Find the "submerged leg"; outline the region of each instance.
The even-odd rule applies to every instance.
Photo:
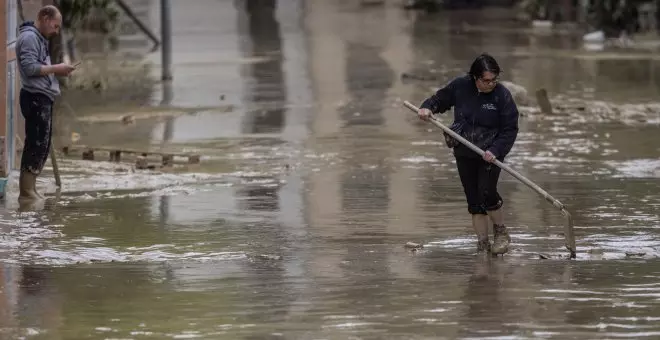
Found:
[[[491,248],[489,240],[488,227],[489,225],[488,216],[483,214],[472,214],[472,221],[473,227],[477,236],[477,252],[490,252]]]

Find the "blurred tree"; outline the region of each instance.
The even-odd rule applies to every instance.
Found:
[[[71,59],[76,60],[76,55],[73,40],[76,30],[81,29],[91,29],[104,33],[108,33],[113,30],[118,18],[119,13],[113,6],[113,0],[53,0],[53,4],[59,9],[62,15],[62,29],[60,34],[50,39],[49,43],[50,47],[51,61],[54,64],[63,62],[65,47],[68,47],[68,52]],[[65,89],[68,84],[67,77],[59,77],[60,82]]]
[[[104,33],[111,32],[118,18],[119,12],[114,8],[112,0],[57,0],[53,2],[61,11],[63,19],[63,28],[70,31],[80,28],[85,28],[91,24],[98,30]]]

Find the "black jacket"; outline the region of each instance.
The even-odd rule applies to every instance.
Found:
[[[508,155],[517,137],[518,131],[518,119],[519,115],[517,107],[508,89],[501,84],[497,84],[493,91],[489,93],[480,93],[472,77],[466,75],[456,78],[422,103],[421,108],[427,108],[434,113],[443,113],[454,106],[454,122],[450,128],[483,150],[492,152],[501,162]],[[480,157],[475,153],[461,144],[453,149],[456,156]]]

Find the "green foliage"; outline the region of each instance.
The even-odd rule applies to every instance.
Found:
[[[530,19],[536,19],[545,20],[549,19],[549,4],[548,0],[522,0],[518,5],[524,12],[524,13],[528,15]]]
[[[113,0],[58,0],[57,5],[62,14],[64,28],[69,29],[74,29],[83,26],[90,21],[98,25],[99,22],[103,22],[99,28],[103,31],[108,32],[117,21],[119,13],[112,5]],[[90,20],[91,16],[96,18]]]

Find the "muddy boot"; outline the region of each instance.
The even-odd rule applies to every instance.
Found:
[[[472,216],[472,221],[475,232],[478,240],[477,245],[477,252],[489,252],[491,248],[489,240],[488,229],[489,221],[487,215],[476,214]]]
[[[494,255],[504,254],[504,253],[508,252],[508,247],[511,241],[511,238],[506,229],[505,225],[493,225],[494,235],[494,241],[492,246],[491,251]]]
[[[19,179],[19,189],[20,193],[19,196],[19,200],[38,200],[42,198],[37,194],[36,189],[36,175],[28,171],[21,171]]]
[[[491,245],[488,238],[484,239],[482,239],[477,241],[477,252],[480,253],[490,253],[491,249]]]

